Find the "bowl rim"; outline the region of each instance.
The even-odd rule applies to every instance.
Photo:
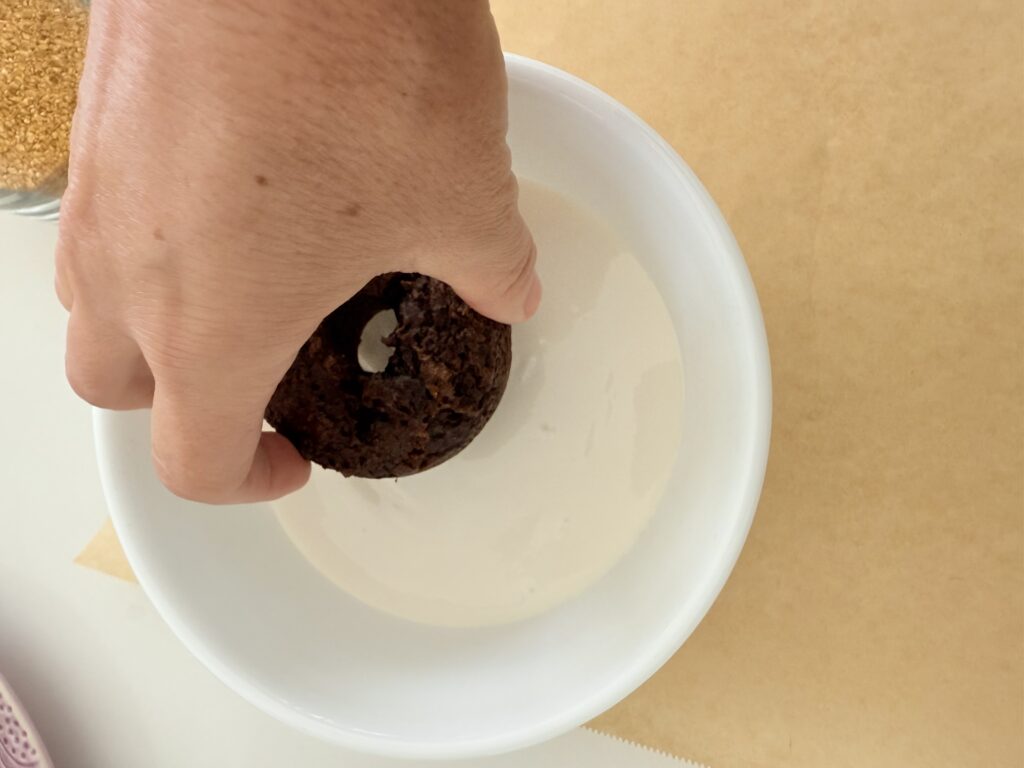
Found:
[[[113,523],[135,575],[160,616],[191,653],[230,689],[264,712],[298,730],[350,749],[394,758],[459,759],[486,756],[524,748],[555,737],[585,723],[617,703],[647,680],[681,647],[714,603],[735,565],[751,525],[763,485],[769,451],[772,390],[767,338],[757,294],[738,244],[714,201],[690,168],[661,136],[629,109],[588,82],[548,64],[507,52],[505,56],[509,79],[543,81],[624,119],[638,138],[657,150],[678,187],[685,189],[707,225],[741,298],[736,319],[750,341],[748,350],[753,374],[752,433],[744,465],[736,468],[742,489],[737,514],[722,548],[723,554],[713,570],[708,572],[696,610],[676,615],[646,653],[638,656],[612,682],[593,695],[547,719],[517,731],[465,741],[439,743],[402,741],[386,736],[337,727],[290,707],[208,648],[164,596],[159,583],[135,548],[130,527],[119,513],[121,492],[111,468],[109,432],[114,429],[110,412],[94,408],[93,423],[102,486],[108,503]]]

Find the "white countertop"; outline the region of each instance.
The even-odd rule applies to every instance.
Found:
[[[90,408],[71,393],[63,374],[65,314],[54,296],[52,256],[57,226],[0,214],[0,391],[4,440],[0,447],[0,673],[7,677],[38,727],[57,768],[151,768],[191,766],[343,766],[379,768],[411,764],[354,755],[286,728],[236,696],[193,659],[163,624],[138,586],[72,564],[73,559],[99,529],[107,515],[93,454]],[[582,729],[545,745],[512,755],[458,765],[541,768],[570,765],[667,767],[682,763]]]

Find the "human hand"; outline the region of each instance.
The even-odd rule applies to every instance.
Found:
[[[306,482],[310,466],[284,437],[261,431],[264,408],[299,349],[322,319],[377,274],[393,271],[421,272],[448,282],[472,307],[497,320],[514,323],[531,315],[540,301],[533,241],[517,209],[517,191],[506,142],[506,84],[499,42],[486,2],[479,0],[380,0],[223,1],[93,0],[88,48],[73,129],[69,183],[62,205],[57,261],[57,293],[68,310],[67,375],[76,393],[97,406],[118,409],[152,407],[152,454],[160,478],[177,495],[213,503],[266,500],[288,493]]]

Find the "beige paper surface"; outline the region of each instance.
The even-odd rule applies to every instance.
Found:
[[[126,581],[135,582],[135,576],[124,554],[121,544],[113,527],[111,520],[107,519],[101,529],[81,553],[77,554],[74,563],[104,572]]]
[[[761,298],[771,345],[775,393],[772,455],[762,504],[738,568],[706,620],[675,658],[639,691],[594,724],[600,729],[721,768],[776,766],[1024,766],[1024,4],[1015,1],[785,2],[643,0],[493,0],[506,49],[548,61],[592,81],[639,113],[679,150],[716,198],[747,257]],[[85,563],[125,574],[116,541],[108,530]]]

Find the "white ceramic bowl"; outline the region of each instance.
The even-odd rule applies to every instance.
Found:
[[[551,67],[509,55],[511,143],[518,174],[554,188],[599,214],[625,237],[661,289],[677,330],[683,362],[685,400],[682,444],[663,504],[633,550],[596,587],[545,615],[516,624],[471,630],[414,625],[368,609],[327,582],[292,548],[268,505],[214,509],[175,498],[160,487],[149,462],[148,413],[96,412],[95,427],[102,478],[115,525],[140,582],[164,619],[192,652],[231,688],[281,721],[356,750],[408,757],[465,757],[511,750],[553,737],[599,714],[634,690],[678,649],[713,603],[736,560],[754,514],[764,474],[770,432],[770,375],[765,335],[755,291],[735,240],[707,192],[671,148],[636,116],[596,88]]]

